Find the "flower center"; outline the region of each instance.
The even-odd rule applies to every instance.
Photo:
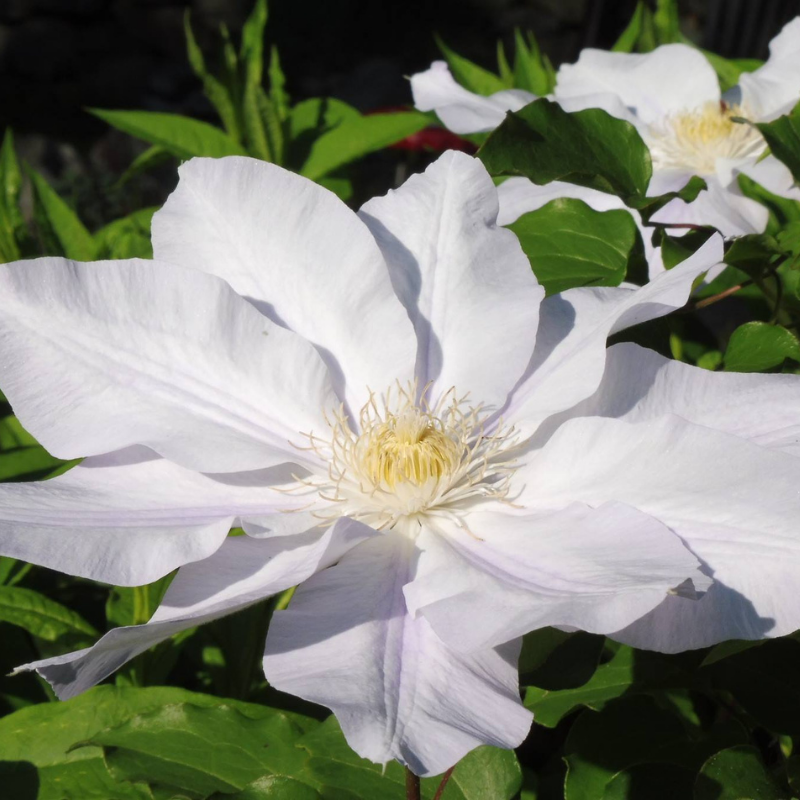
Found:
[[[667,118],[661,126],[652,130],[649,145],[654,167],[661,170],[672,169],[688,169],[701,174],[711,174],[715,172],[717,159],[735,159],[760,155],[765,148],[765,142],[757,129],[745,123],[735,122],[733,118],[744,116],[745,112],[740,106],[711,102],[697,110],[681,113]]]
[[[463,525],[462,513],[467,503],[483,496],[505,501],[515,464],[511,453],[517,441],[514,430],[498,424],[488,434],[484,429],[488,414],[480,407],[471,407],[451,389],[433,405],[413,385],[406,388],[397,385],[379,400],[374,394],[361,410],[356,427],[342,410],[329,421],[330,431],[325,437],[307,433],[313,451],[327,463],[327,473],[304,479],[300,483],[316,489],[326,508],[318,514],[327,523],[344,516],[357,519],[379,529],[393,528],[400,523],[421,522],[422,517],[447,517]]]

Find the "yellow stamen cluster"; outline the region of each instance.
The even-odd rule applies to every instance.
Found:
[[[360,412],[356,427],[342,410],[327,421],[331,432],[326,438],[309,433],[310,449],[327,464],[327,475],[298,479],[302,486],[315,488],[325,506],[317,513],[326,523],[347,515],[380,529],[391,528],[401,522],[420,521],[421,517],[447,517],[461,523],[460,509],[466,501],[483,496],[505,501],[508,494],[510,477],[515,465],[510,453],[516,443],[515,431],[496,423],[490,435],[484,431],[484,424],[489,415],[480,408],[467,407],[465,398],[457,398],[454,388],[443,394],[433,406],[427,402],[427,389],[419,393],[414,385],[405,388],[399,385],[379,399],[373,394]]]
[[[747,115],[739,105],[721,103],[708,103],[699,109],[671,116],[658,128],[652,131],[649,143],[655,169],[689,169],[701,174],[711,174],[715,172],[717,159],[734,159],[758,155],[764,150],[765,144],[759,132],[753,126],[733,120]]]

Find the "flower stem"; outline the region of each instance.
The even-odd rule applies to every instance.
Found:
[[[433,800],[441,800],[442,797],[447,784],[454,770],[455,766],[453,766],[446,771],[443,776],[439,786],[434,796]]]
[[[406,765],[405,769],[406,775],[406,800],[421,800],[420,778],[416,776]]]

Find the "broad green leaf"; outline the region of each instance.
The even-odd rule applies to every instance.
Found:
[[[90,642],[98,637],[98,632],[77,613],[36,591],[18,586],[0,586],[0,621],[7,622],[23,628],[33,635],[52,643],[64,635]]]
[[[736,238],[727,250],[724,259],[726,263],[741,270],[751,276],[759,277],[763,275],[766,269],[776,261],[781,255],[781,249],[777,239],[767,234],[752,234]]]
[[[179,159],[188,159],[196,156],[221,157],[232,155],[247,155],[246,151],[232,138],[222,130],[204,122],[180,115],[156,112],[90,109],[91,113],[118,129],[135,137],[164,148]]]
[[[661,238],[661,248],[662,260],[666,269],[671,269],[695,253],[714,233],[712,228],[696,231],[692,231],[683,236],[671,236],[662,231]]]
[[[97,800],[153,800],[153,795],[146,785],[117,782],[110,774],[101,756],[76,761],[68,761],[36,769],[29,761],[0,761],[0,784],[10,800]]]
[[[317,179],[350,162],[395,143],[427,127],[429,123],[428,116],[417,112],[391,113],[377,114],[346,120],[328,132],[323,134],[312,143],[308,157],[300,170],[301,174],[313,180]]]
[[[568,714],[576,708],[584,705],[597,711],[614,698],[634,693],[649,693],[653,690],[682,685],[687,678],[676,664],[658,655],[621,646],[610,660],[598,666],[589,680],[580,686],[556,690],[547,689],[534,685],[527,688],[524,701],[525,706],[532,711],[537,722],[547,727],[554,727]]]
[[[764,137],[773,155],[785,164],[789,169],[796,182],[800,182],[800,103],[798,103],[789,114],[779,117],[771,122],[759,123],[755,124]]]
[[[264,774],[286,774],[296,777],[302,770],[306,754],[291,744],[302,735],[302,729],[282,713],[276,711],[257,719],[249,718],[234,708],[224,705],[206,708],[184,703],[165,706],[132,718],[119,726],[95,733],[87,743],[103,747],[106,761],[112,775],[118,779],[159,784],[202,796],[217,792],[241,790]]]
[[[324,796],[313,788],[292,778],[278,775],[266,775],[251,783],[240,792],[228,793],[216,793],[208,800],[324,800]],[[339,800],[338,794],[335,800]]]
[[[596,211],[580,200],[564,198],[551,201],[541,208],[523,215],[508,227],[516,234],[537,278],[549,295],[580,286],[617,286],[625,277],[628,265],[637,237],[637,227],[630,213],[623,210]]]
[[[362,116],[354,107],[333,98],[313,98],[299,103],[292,108],[287,121],[288,141],[286,152],[286,163],[296,171],[307,160],[313,144],[321,135],[333,129],[345,121],[358,119]]]
[[[202,81],[204,93],[215,108],[228,134],[237,142],[241,142],[241,133],[232,97],[227,87],[214,76],[207,71],[202,52],[195,39],[190,22],[190,11],[187,7],[184,16],[184,27],[188,59],[194,72]]]
[[[745,640],[729,640],[721,643],[713,647],[703,660],[700,666],[709,666],[717,662],[758,646],[764,644],[764,640],[747,641]]]
[[[445,59],[455,80],[464,87],[474,93],[486,96],[508,88],[500,77],[456,53],[444,43],[442,39],[436,37],[437,44]]]
[[[349,792],[359,800],[405,800],[405,778],[403,768],[393,761],[382,767],[359,757],[349,748],[334,717],[330,717],[321,725],[299,741],[298,745],[310,754],[306,771],[319,785]],[[521,785],[521,773],[513,753],[484,746],[473,751],[457,764],[444,795],[444,800],[509,800],[516,795]],[[431,800],[440,784],[440,777],[421,780],[422,797]]]
[[[546,627],[530,632],[523,637],[521,651],[518,662],[518,670],[520,674],[520,681],[524,686],[527,682],[527,674],[532,672],[543,666],[553,652],[573,635],[555,628]]]
[[[590,109],[568,114],[558,104],[540,98],[517,112],[508,114],[504,122],[490,135],[477,154],[492,175],[521,175],[540,185],[556,180],[563,180],[625,197],[645,195],[652,171],[649,153],[637,131],[631,124],[613,117],[600,109]]]
[[[96,249],[93,237],[81,222],[76,214],[62,198],[52,189],[43,176],[29,167],[28,172],[34,191],[34,197],[42,217],[45,218],[63,253],[66,257],[82,261],[89,261],[95,258]]]
[[[644,763],[633,765],[616,774],[605,786],[601,800],[676,800],[680,798],[691,799],[695,776],[694,770],[671,764]]]
[[[778,235],[785,225],[800,221],[800,202],[777,195],[773,193],[743,174],[739,174],[737,178],[739,187],[744,195],[749,198],[755,200],[768,209],[769,215],[765,233],[774,237]]]
[[[525,685],[532,685],[549,691],[575,688],[583,685],[590,680],[595,671],[605,647],[605,637],[580,631],[564,635],[564,639],[559,643],[554,631],[543,639],[546,646],[550,649],[543,661],[537,664],[530,662],[530,648],[535,646],[536,640],[540,640],[541,632],[533,633],[534,643],[525,640],[524,660],[520,662],[521,682]],[[551,645],[553,639],[557,639],[555,643]]]
[[[707,760],[697,777],[693,796],[695,800],[787,800],[787,794],[780,788],[767,771],[756,748],[748,745],[741,745],[720,751]]]
[[[785,328],[758,321],[752,321],[739,326],[730,337],[724,360],[726,371],[741,372],[753,372],[762,371],[780,365],[788,358],[800,362],[800,342],[795,335]]]
[[[263,706],[193,692],[178,688],[153,687],[143,688],[120,688],[109,685],[103,685],[90,690],[69,701],[43,704],[25,708],[0,719],[0,752],[5,760],[13,761],[26,760],[38,766],[58,764],[65,760],[80,760],[99,756],[100,752],[98,748],[82,747],[67,754],[68,750],[76,744],[88,740],[104,729],[122,725],[132,718],[169,704],[190,703],[194,706],[211,708],[221,705],[233,707],[249,718],[256,719],[278,713]],[[314,720],[286,712],[278,712],[306,732],[318,725]]]

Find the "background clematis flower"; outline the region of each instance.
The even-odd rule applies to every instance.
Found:
[[[740,117],[755,122],[768,121],[788,112],[800,98],[800,18],[795,18],[770,42],[770,58],[759,70],[741,76],[739,85],[722,96],[715,71],[700,52],[684,44],[667,44],[645,54],[630,54],[584,49],[575,65],[563,65],[558,73],[554,99],[569,104],[569,111],[597,106],[635,125],[650,150],[653,162],[653,173],[648,192],[654,196],[681,189],[694,174],[703,177],[708,187],[690,204],[676,198],[653,216],[653,221],[662,223],[712,225],[727,236],[763,232],[769,215],[765,207],[742,195],[738,185],[738,174],[746,174],[765,183],[766,188],[788,196],[786,182],[772,155],[763,158],[767,146],[756,127],[733,120]]]
[[[445,61],[435,61],[427,71],[413,75],[410,80],[415,107],[422,111],[435,111],[440,120],[450,131],[460,134],[469,134],[490,132],[500,125],[509,111],[516,111],[538,98],[525,90],[507,90],[485,97],[469,91],[455,81]],[[568,198],[581,200],[596,211],[624,210],[631,214],[640,232],[650,273],[654,275],[664,270],[660,252],[652,243],[654,228],[643,225],[639,212],[626,206],[623,200],[615,195],[564,181],[553,181],[544,185],[538,185],[525,178],[512,176],[498,186],[499,207],[498,224],[509,225],[525,214],[538,209],[555,199]]]
[[[42,483],[0,485],[0,553],[117,585],[146,583],[181,567],[150,623],[111,631],[88,649],[26,665],[47,679],[63,699],[84,690],[154,643],[299,584],[288,608],[272,619],[263,663],[273,686],[333,709],[352,748],[376,762],[398,759],[420,775],[439,774],[480,743],[513,748],[527,735],[531,717],[518,698],[515,665],[522,633],[546,625],[572,626],[669,649],[734,636],[760,637],[798,627],[800,608],[779,590],[793,573],[790,560],[762,554],[794,552],[799,504],[795,446],[798,379],[784,376],[720,376],[680,365],[626,344],[605,350],[608,335],[682,306],[695,279],[721,259],[720,236],[641,289],[576,289],[545,299],[514,234],[497,226],[497,191],[479,161],[452,151],[393,193],[368,202],[357,215],[320,186],[270,164],[245,158],[195,159],[181,166],[179,186],[153,221],[155,260],[82,263],[51,257],[0,267],[0,348],[4,390],[23,424],[57,457],[89,456],[64,476]],[[765,401],[757,421],[745,412],[754,396]],[[226,536],[237,522],[249,536]]]

